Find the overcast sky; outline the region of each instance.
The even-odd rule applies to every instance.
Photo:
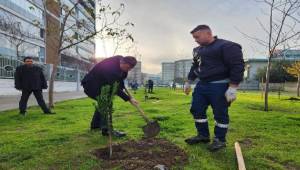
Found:
[[[240,33],[239,30],[252,36],[261,37],[265,36],[262,29],[259,25],[257,19],[263,21],[267,18],[263,11],[266,13],[266,6],[253,0],[113,0],[112,5],[117,5],[121,3],[125,3],[125,11],[122,17],[123,20],[132,22],[136,25],[132,30],[133,36],[136,42],[138,50],[141,55],[142,67],[142,71],[148,73],[157,73],[161,72],[161,62],[172,62],[179,59],[183,59],[192,58],[192,49],[197,46],[189,32],[196,26],[200,24],[206,24],[210,26],[214,34],[221,38],[230,40],[241,44],[243,48],[245,58],[264,57],[264,48],[252,42]],[[97,40],[97,53],[98,57],[104,55],[102,41]],[[107,55],[111,54],[109,47],[109,42],[106,42]]]

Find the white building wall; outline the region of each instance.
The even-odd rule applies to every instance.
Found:
[[[175,78],[180,78],[187,79],[188,74],[192,65],[192,59],[187,59],[185,60],[181,60],[175,61]]]
[[[169,83],[174,81],[175,65],[175,63],[167,62],[163,62],[162,65],[162,83],[165,84],[169,84]]]
[[[267,66],[267,59],[248,59],[245,63],[246,67],[245,68],[245,74],[244,74],[246,79],[250,81],[255,80],[255,79],[257,72],[258,69],[261,69]]]
[[[128,74],[127,79],[128,83],[136,81],[138,84],[142,84],[142,78],[141,65],[141,61],[138,61],[136,65]]]

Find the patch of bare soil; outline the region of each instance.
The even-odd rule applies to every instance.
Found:
[[[160,98],[158,97],[148,97],[148,99],[156,100],[160,100]]]
[[[250,148],[252,145],[253,144],[251,139],[250,138],[246,138],[244,139],[239,141],[240,144],[244,147]]]
[[[285,100],[296,101],[300,101],[300,99],[295,97],[291,97]]]
[[[286,168],[284,169],[291,170],[299,170],[300,169],[300,165],[297,165],[295,162],[291,161],[284,161],[286,162],[282,162],[282,165]]]
[[[167,140],[154,138],[155,139],[143,139],[139,141],[134,141],[132,140],[121,144],[113,145],[113,153],[111,158],[109,158],[109,147],[94,150],[93,153],[95,156],[103,161],[103,165],[102,168],[107,169],[117,168],[116,167],[126,170],[149,170],[153,169],[157,165],[163,165],[169,169],[173,166],[183,166],[188,161],[188,157],[186,153],[180,148],[174,144]]]

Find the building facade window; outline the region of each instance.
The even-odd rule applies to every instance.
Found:
[[[39,39],[41,39],[40,36],[40,28],[33,25],[34,24],[28,23],[29,22],[23,20],[16,16],[3,10],[0,10],[0,16],[6,20],[10,21],[14,21],[14,23],[19,23],[20,25],[20,27],[23,32],[23,34],[25,34],[28,36],[26,37],[31,37]]]
[[[35,7],[33,4],[26,0],[0,0],[0,4],[6,7],[19,14],[20,14],[20,16],[26,19],[30,19],[32,21],[36,20],[37,21],[41,24],[43,25],[43,16],[42,18],[43,11],[39,8]]]
[[[0,0],[0,16],[2,16],[21,25],[22,31],[26,34],[26,38],[24,38],[24,42],[20,45],[18,55],[22,57],[31,56],[40,61],[45,62],[46,57],[45,51],[49,51],[45,49],[45,37],[44,15],[43,0]],[[87,32],[87,28],[78,27],[78,21],[83,18],[88,28],[95,28],[95,21],[85,10],[80,3],[75,9],[75,13],[68,18],[67,23],[67,28],[72,25],[72,29],[70,29],[66,32],[66,36],[72,38],[76,43],[76,39],[81,36],[86,36]],[[89,40],[64,50],[62,54],[69,56],[72,60],[89,61],[90,58],[94,56],[95,50],[95,45],[93,39]],[[9,34],[9,31],[4,31],[0,29],[0,55],[5,56],[17,57],[16,48],[14,44],[10,42],[8,38]],[[71,8],[73,7],[77,0],[62,0],[64,4],[65,4]],[[70,42],[65,41],[62,46],[64,47],[70,44]],[[61,12],[64,14],[64,11]]]
[[[78,54],[83,58],[89,59],[90,58],[93,56],[93,53],[89,53],[91,52],[85,50],[82,48],[78,48]]]

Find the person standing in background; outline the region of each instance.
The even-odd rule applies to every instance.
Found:
[[[42,89],[47,89],[47,82],[43,73],[42,68],[39,67],[33,64],[33,59],[30,57],[25,57],[23,61],[24,61],[24,64],[19,66],[16,68],[14,80],[15,80],[15,88],[18,90],[22,91],[21,100],[20,98],[19,106],[19,110],[21,115],[26,115],[27,103],[30,95],[33,93],[39,105],[45,114],[54,114],[56,113],[50,111],[50,109],[46,106],[42,93]]]

